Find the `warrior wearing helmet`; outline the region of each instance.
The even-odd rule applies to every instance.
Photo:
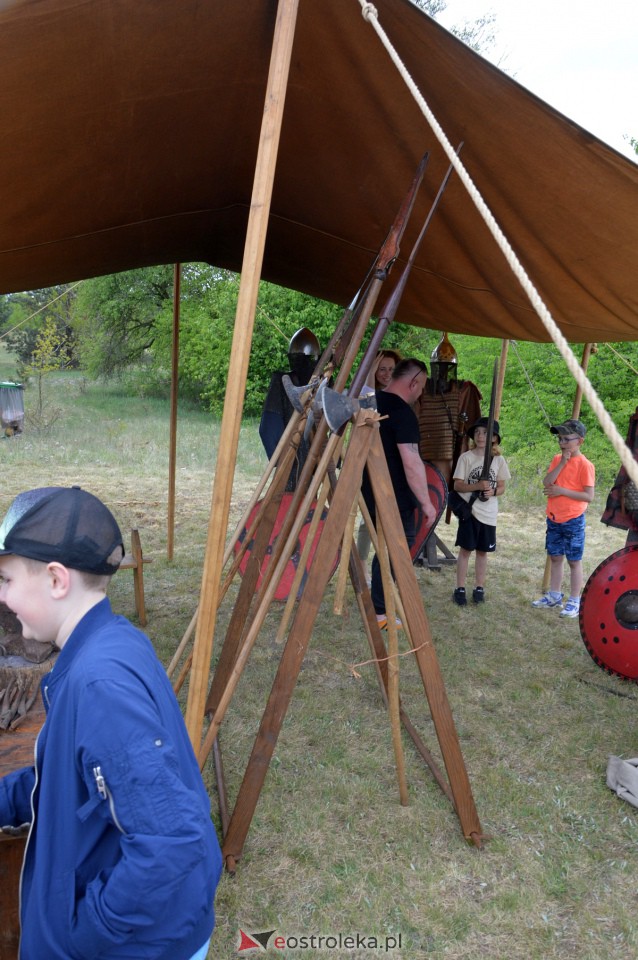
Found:
[[[469,381],[459,381],[457,376],[458,368],[458,355],[445,332],[430,357],[430,376],[415,408],[419,422],[421,459],[431,462],[437,467],[449,486],[454,463],[462,451],[465,425],[474,423],[481,414],[480,405],[481,395],[476,385]]]
[[[270,385],[264,402],[259,429],[259,433],[268,458],[271,458],[293,412],[293,407],[284,389],[282,381],[285,371],[277,371],[272,374]],[[288,359],[290,367],[288,375],[295,386],[302,386],[308,383],[317,364],[321,351],[317,337],[306,327],[302,327],[295,332],[288,345]],[[301,439],[297,459],[293,467],[286,488],[289,492],[294,490],[309,448],[307,440]]]

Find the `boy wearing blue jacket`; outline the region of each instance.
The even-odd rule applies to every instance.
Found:
[[[0,779],[0,826],[30,825],[21,879],[20,902],[21,927],[20,960],[204,960],[214,925],[214,895],[221,871],[221,853],[210,815],[209,800],[174,692],[148,638],[125,619],[113,614],[105,591],[123,556],[122,536],[114,517],[99,499],[79,488],[46,487],[18,495],[0,527],[0,599],[18,616],[24,637],[56,646],[61,650],[51,672],[41,682],[47,717],[36,741],[35,764]]]

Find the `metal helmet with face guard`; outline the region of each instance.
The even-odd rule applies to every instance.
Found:
[[[430,358],[430,383],[432,387],[432,392],[440,392],[451,381],[457,379],[458,356],[448,337],[447,333],[443,333],[443,336],[433,351]]]
[[[288,357],[291,371],[293,375],[293,381],[299,385],[307,383],[312,375],[321,351],[319,341],[309,328],[303,327],[296,331],[289,342],[288,351]]]

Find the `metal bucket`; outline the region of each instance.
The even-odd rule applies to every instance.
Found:
[[[0,382],[0,425],[5,436],[10,436],[22,432],[24,421],[24,410],[23,385],[11,382]]]

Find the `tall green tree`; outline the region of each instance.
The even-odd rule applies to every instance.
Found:
[[[112,376],[130,364],[139,361],[147,350],[152,348],[155,340],[157,320],[167,300],[172,297],[173,281],[173,268],[168,265],[134,270],[85,281],[80,287],[73,309],[73,327],[78,340],[78,350],[82,366],[91,375]]]

